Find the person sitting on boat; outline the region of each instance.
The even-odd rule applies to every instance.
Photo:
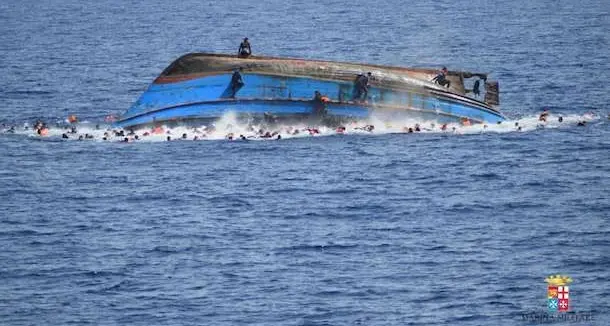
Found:
[[[448,73],[448,71],[446,67],[443,67],[439,73],[431,80],[434,82],[442,86],[446,86],[448,89],[450,86],[450,81],[446,79],[446,77]]]
[[[235,70],[232,76],[231,81],[231,97],[234,98],[237,92],[240,88],[244,86],[245,82],[244,84],[241,74],[239,73],[244,69],[240,67],[240,68]]]
[[[249,42],[247,36],[241,43],[238,50],[238,57],[242,58],[246,58],[250,56],[252,53],[251,46]]]

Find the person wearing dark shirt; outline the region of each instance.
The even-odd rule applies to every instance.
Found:
[[[314,107],[313,111],[314,115],[321,116],[325,115],[327,112],[327,103],[331,100],[326,96],[322,95],[317,89],[314,94],[313,103],[314,101]]]
[[[444,86],[448,88],[450,87],[450,81],[446,79],[446,78],[448,71],[446,67],[443,67],[439,74],[432,79],[432,81],[439,85]]]
[[[249,42],[247,36],[241,43],[238,50],[238,57],[244,58],[249,57],[252,53],[251,46]]]
[[[231,92],[231,97],[234,98],[237,92],[240,88],[244,86],[245,83],[244,83],[241,75],[240,72],[243,71],[243,68],[239,68],[238,70],[235,70],[232,76],[231,81],[231,88],[232,94]]]
[[[362,73],[361,73],[357,75],[354,81],[354,89],[353,100],[359,100],[361,96],[361,90],[360,86],[363,75]]]
[[[369,72],[365,75],[359,74],[355,82],[355,90],[354,99],[358,101],[362,100],[364,98],[365,102],[368,96],[368,92],[369,82],[372,75],[372,74],[373,73]]]

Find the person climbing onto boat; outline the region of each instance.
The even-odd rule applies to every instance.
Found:
[[[242,58],[246,58],[250,56],[252,53],[251,46],[249,42],[247,37],[245,38],[244,38],[239,47],[238,52],[238,57]]]
[[[316,115],[321,116],[326,114],[327,112],[326,107],[327,109],[327,104],[330,100],[327,96],[323,96],[317,89],[314,93],[314,99],[313,97],[314,107],[313,111],[314,115]]]
[[[361,79],[365,76],[361,73],[359,73],[356,77],[354,81],[354,89],[353,100],[359,100],[361,96],[361,89],[360,85],[361,83]]]
[[[450,81],[446,79],[446,77],[448,73],[448,71],[446,67],[443,67],[439,72],[432,80],[434,82],[439,85],[444,86],[448,88],[450,87]]]
[[[244,69],[240,67],[240,68],[235,70],[232,76],[231,81],[231,98],[235,98],[235,96],[237,92],[240,88],[244,86],[245,84],[240,73]]]
[[[362,100],[366,101],[368,94],[368,90],[370,78],[372,77],[372,73],[368,71],[367,75],[359,74],[355,82],[355,90],[354,99],[358,101]]]

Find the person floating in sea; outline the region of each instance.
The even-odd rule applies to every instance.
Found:
[[[35,123],[34,128],[35,130],[38,135],[43,136],[47,136],[49,132],[49,129],[47,125],[43,122],[39,120]],[[11,127],[11,129],[9,132],[12,130],[14,133],[14,127]]]
[[[435,83],[445,87],[450,88],[451,82],[445,78],[447,77],[448,71],[446,67],[443,67],[439,72],[432,80]]]
[[[373,125],[366,125],[362,127],[356,127],[353,129],[358,130],[363,130],[369,132],[373,132],[375,128],[375,126]]]
[[[241,73],[239,73],[243,71],[243,68],[239,67],[241,68],[235,70],[232,76],[231,81],[231,98],[235,98],[236,93],[245,85]]]
[[[242,58],[246,58],[252,55],[251,45],[250,44],[247,37],[245,38],[244,38],[239,47],[238,52],[238,57]]]
[[[539,121],[546,122],[548,117],[550,113],[548,110],[548,109],[545,108],[542,113],[541,113],[539,117]]]

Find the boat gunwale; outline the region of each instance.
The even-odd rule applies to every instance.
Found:
[[[163,76],[168,77],[172,76],[169,73],[180,60],[190,57],[210,57],[242,60],[246,62],[249,60],[270,60],[293,61],[304,61],[314,63],[325,63],[346,65],[371,67],[376,68],[403,71],[408,72],[410,71],[415,72],[432,73],[430,74],[438,73],[439,69],[427,68],[417,68],[387,65],[364,63],[360,63],[340,61],[287,57],[265,56],[257,56],[253,55],[246,58],[241,58],[234,55],[218,53],[200,52],[192,52],[183,55],[174,60],[167,68],[163,70],[159,77]],[[461,76],[459,75],[466,74],[486,76],[489,74],[487,73],[482,73],[462,71],[456,71],[452,70],[448,71],[448,75]],[[187,75],[185,74],[175,74],[178,75]]]

